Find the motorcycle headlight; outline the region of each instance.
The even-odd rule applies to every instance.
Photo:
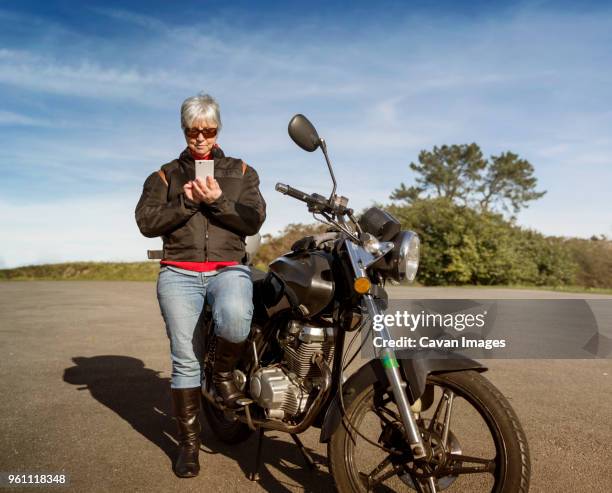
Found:
[[[411,231],[402,231],[393,240],[395,244],[394,255],[397,263],[394,269],[394,278],[398,281],[407,280],[412,283],[415,280],[418,269],[420,256],[420,240],[417,234]]]
[[[401,231],[392,238],[393,249],[379,259],[372,265],[372,269],[378,272],[384,276],[398,282],[405,280],[412,282],[415,280],[419,265],[420,255],[420,240],[417,234],[411,231]],[[371,253],[372,248],[368,243],[365,247]]]

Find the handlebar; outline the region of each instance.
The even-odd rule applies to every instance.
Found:
[[[288,195],[298,200],[305,202],[311,212],[328,212],[343,215],[345,214],[352,215],[354,211],[344,205],[331,203],[323,196],[315,193],[311,194],[306,193],[283,183],[276,183],[275,190],[286,195]]]

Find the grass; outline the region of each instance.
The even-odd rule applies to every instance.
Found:
[[[109,262],[76,262],[27,266],[10,269],[0,269],[0,281],[57,280],[88,280],[129,281],[156,281],[159,268],[158,261],[117,263]],[[612,294],[612,288],[591,288],[580,286],[529,286],[525,285],[505,286],[482,286],[466,285],[457,287],[485,289],[490,288],[524,289],[601,294]],[[413,286],[419,286],[416,282]]]
[[[0,280],[8,281],[13,280],[25,281],[30,280],[102,280],[115,281],[119,280],[130,281],[156,281],[159,268],[159,261],[145,262],[118,263],[110,262],[76,262],[52,264],[36,265],[0,270]]]
[[[457,288],[486,289],[505,289],[528,290],[559,291],[559,292],[578,293],[603,294],[612,294],[612,288],[597,288],[571,285],[563,286],[545,286],[523,285],[462,285],[460,286],[452,286]]]

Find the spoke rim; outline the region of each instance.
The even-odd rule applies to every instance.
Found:
[[[449,463],[447,466],[450,474],[456,475],[467,474],[476,474],[487,473],[495,475],[496,467],[496,457],[492,459],[488,459],[460,454],[450,454],[449,459]],[[478,468],[478,466],[463,466],[465,462],[469,463],[480,464],[485,467]]]
[[[489,432],[489,436],[496,451],[495,457],[490,459],[454,453],[449,450],[445,453],[444,465],[436,471],[430,469],[426,475],[416,473],[412,467],[393,463],[394,454],[387,454],[383,460],[368,473],[361,472],[358,467],[353,468],[362,485],[369,491],[395,476],[405,483],[401,476],[405,474],[411,478],[412,488],[418,491],[436,493],[440,491],[438,481],[442,478],[450,476],[458,477],[479,474],[490,474],[494,479],[497,470],[498,450],[499,445],[494,434],[490,429],[486,418],[475,404],[461,394],[457,395],[455,391],[437,382],[431,384],[442,390],[442,394],[437,401],[436,409],[429,424],[419,416],[419,421],[423,430],[432,431],[443,441],[445,451],[449,443],[451,433],[450,429],[455,397],[461,396],[477,414]],[[393,423],[401,423],[401,417],[386,405],[394,402],[393,396],[386,390],[382,396],[370,395],[370,406],[366,405],[355,424],[358,429],[370,411],[377,417],[382,428]],[[354,452],[357,444],[353,442],[350,462],[354,464]],[[442,485],[443,490],[449,486]]]

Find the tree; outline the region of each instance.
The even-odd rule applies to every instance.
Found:
[[[509,206],[516,213],[529,202],[540,198],[547,192],[535,190],[537,179],[533,176],[534,168],[528,161],[521,159],[515,153],[507,152],[497,156],[492,156],[491,161],[486,168],[486,173],[478,190],[482,195],[479,205],[484,210],[488,210],[497,203],[505,210],[509,210]]]
[[[410,169],[416,173],[416,186],[408,187],[403,183],[391,193],[391,200],[400,200],[410,203],[422,198],[445,198],[455,203],[485,211],[498,209],[517,212],[530,202],[543,196],[546,191],[536,191],[537,179],[533,176],[534,168],[527,160],[521,159],[516,154],[508,152],[492,157],[488,160],[484,159],[480,148],[476,143],[469,144],[434,147],[432,151],[421,150],[418,158],[419,164],[410,163]]]

